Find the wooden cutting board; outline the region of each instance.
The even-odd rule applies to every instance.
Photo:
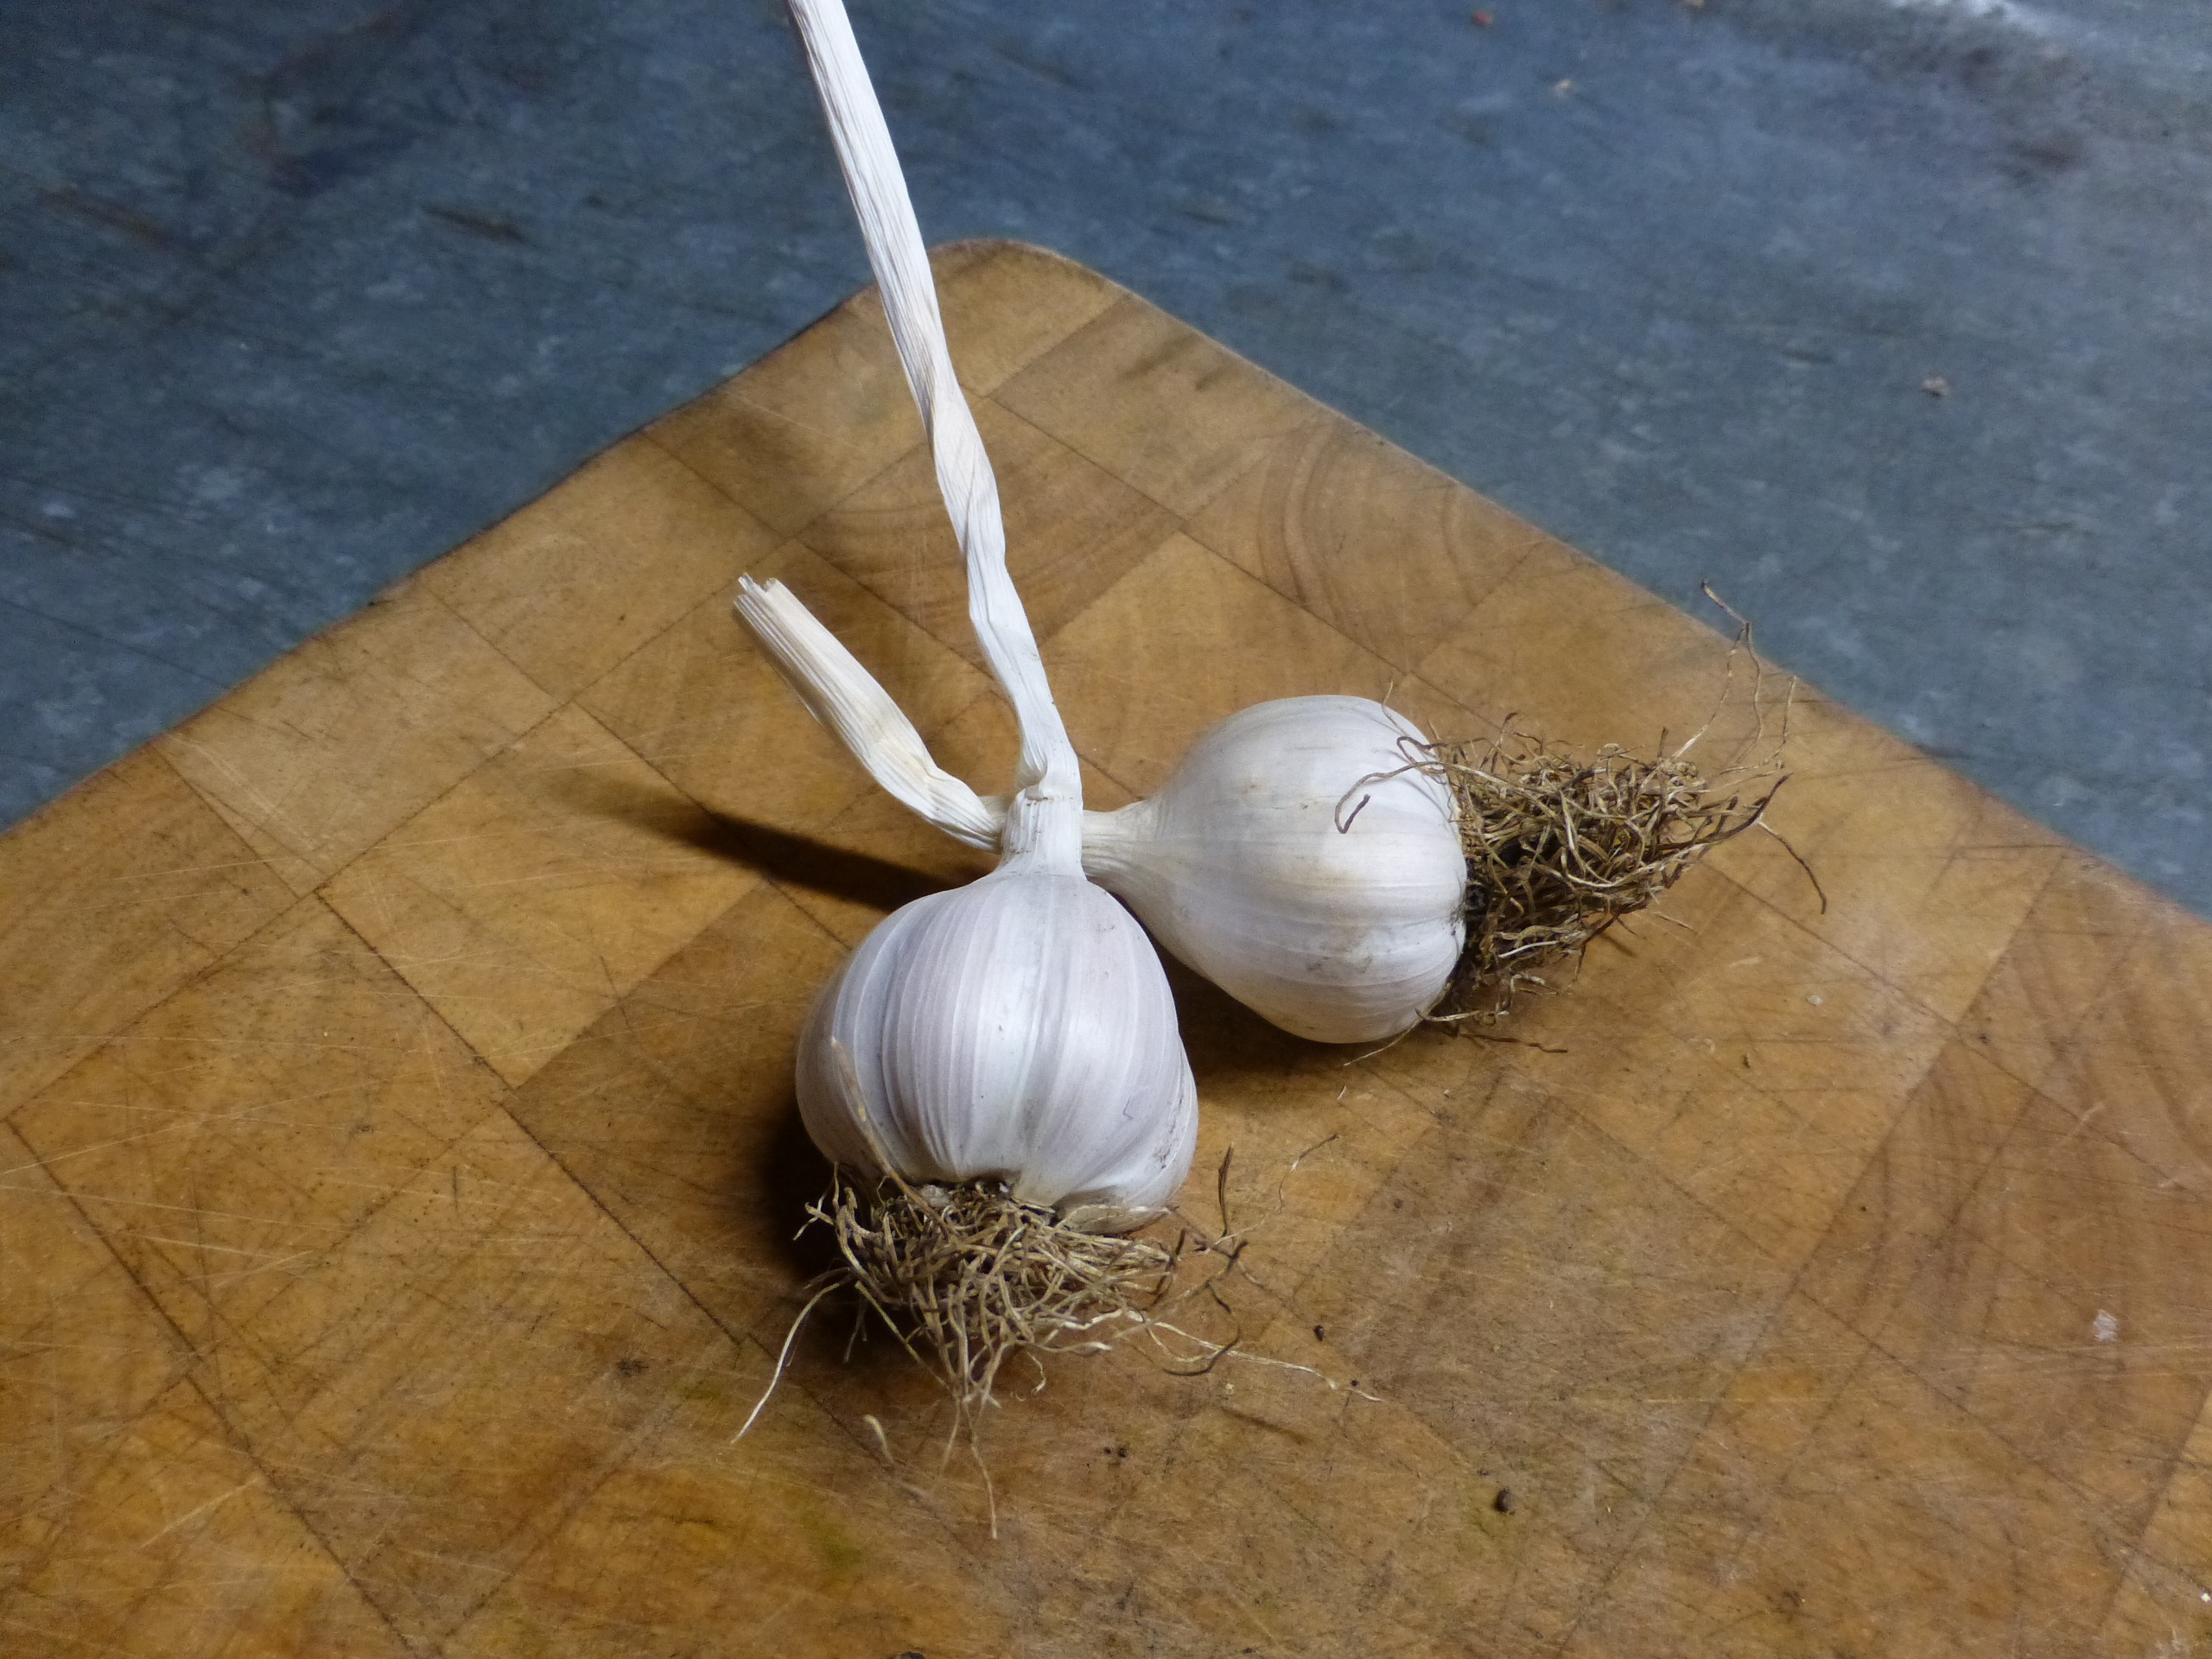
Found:
[[[809,995],[887,908],[982,868],[890,805],[783,688],[728,613],[737,575],[781,575],[887,680],[949,766],[995,789],[1011,768],[1011,721],[976,665],[950,537],[874,296],[865,294],[1,840],[0,1646],[11,1655],[966,1656],[2182,1654],[2211,1643],[2212,931],[1891,737],[1800,689],[1773,822],[1819,874],[1827,908],[1778,842],[1743,836],[1490,1042],[1425,1032],[1365,1058],[1284,1037],[1185,974],[1176,982],[1205,1118],[1186,1212],[1218,1225],[1218,1176],[1249,1249],[1212,1319],[1249,1354],[1192,1379],[1135,1347],[1020,1376],[974,1459],[944,1456],[947,1404],[894,1344],[822,1317],[751,1438],[734,1446],[816,1257],[790,1236],[824,1174],[795,1123],[791,1049]],[[1205,726],[1254,700],[1319,690],[1383,695],[1442,735],[1517,725],[1578,744],[1653,744],[1720,715],[1705,753],[1743,744],[1752,675],[1714,633],[1092,274],[1039,251],[990,242],[938,255],[950,333],[1003,483],[1015,564],[1098,805],[1151,790]]]

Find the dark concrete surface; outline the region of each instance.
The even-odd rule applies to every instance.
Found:
[[[1484,10],[1416,0],[855,0],[855,10],[931,240],[995,234],[1048,245],[1103,270],[1682,605],[1707,578],[1758,621],[1769,653],[2067,833],[2209,912],[2212,879],[2198,853],[2212,794],[2212,5],[2171,0],[1484,0]],[[769,0],[0,0],[0,823],[17,817],[567,474],[586,455],[765,353],[867,278],[796,48]]]

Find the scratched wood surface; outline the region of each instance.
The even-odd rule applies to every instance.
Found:
[[[794,1122],[793,1028],[836,959],[890,906],[981,866],[902,816],[801,712],[728,615],[737,575],[781,575],[889,683],[949,764],[996,788],[1011,762],[1011,721],[975,663],[956,563],[878,307],[866,294],[0,841],[0,1648],[13,1655],[883,1656],[2185,1654],[2212,1645],[2211,931],[1809,690],[1797,696],[1777,824],[1820,873],[1827,910],[1777,842],[1738,839],[1558,995],[1527,1004],[1505,1045],[1422,1034],[1365,1059],[1283,1037],[1185,975],[1176,982],[1205,1117],[1187,1209],[1212,1223],[1220,1160],[1249,1250],[1226,1296],[1255,1362],[1180,1379],[1136,1351],[1060,1364],[986,1425],[999,1535],[975,1464],[940,1459],[945,1406],[892,1344],[819,1324],[752,1438],[733,1446],[812,1261],[788,1236],[823,1173]],[[1713,633],[1093,275],[1033,249],[974,243],[938,256],[951,336],[1004,486],[1015,565],[1099,805],[1152,789],[1203,727],[1255,699],[1321,690],[1390,696],[1435,732],[1477,734],[1503,716],[1582,745],[1693,730],[1721,696],[1726,647]],[[1711,746],[1745,737],[1742,673]]]

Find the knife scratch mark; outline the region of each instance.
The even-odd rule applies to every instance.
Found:
[[[177,1528],[183,1526],[260,1482],[264,1477],[257,1471],[232,1488],[190,1510],[139,1542],[139,1548],[143,1549]]]

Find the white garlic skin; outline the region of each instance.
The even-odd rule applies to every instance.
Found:
[[[915,899],[880,923],[818,997],[799,1046],[798,1086],[803,1121],[817,1147],[832,1161],[852,1169],[897,1173],[916,1185],[1001,1179],[1018,1199],[1057,1209],[1066,1224],[1090,1231],[1123,1231],[1158,1214],[1186,1176],[1195,1146],[1198,1101],[1170,991],[1153,944],[1123,907],[1082,876],[1011,861],[971,885]]]
[[[1463,947],[1466,868],[1450,791],[1428,773],[1409,770],[1402,741],[1425,742],[1417,728],[1377,702],[1340,695],[1269,701],[1240,711],[1205,734],[1157,794],[1117,812],[1084,814],[1083,864],[1093,879],[1128,904],[1169,952],[1274,1024],[1314,1041],[1377,1042],[1413,1027],[1444,993]]]

